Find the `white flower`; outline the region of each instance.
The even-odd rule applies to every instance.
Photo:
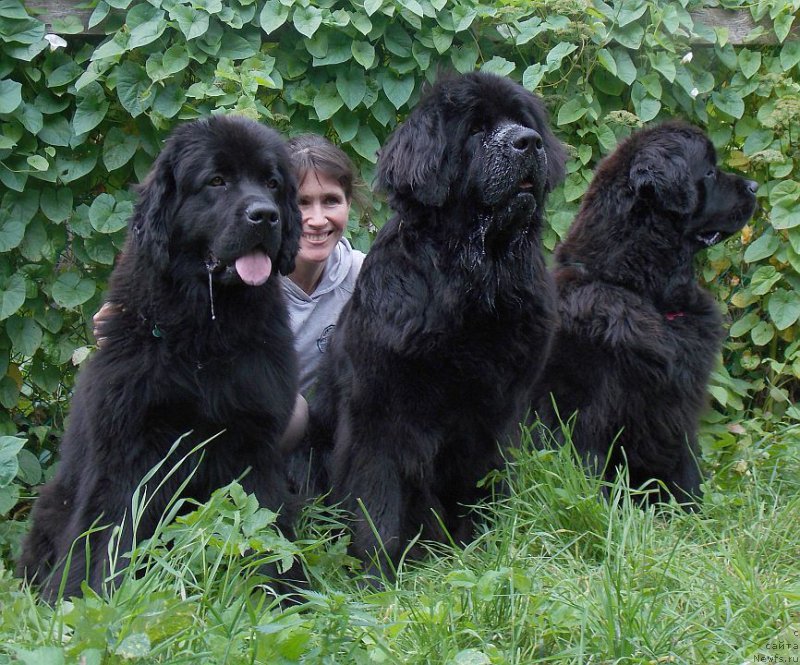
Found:
[[[693,53],[690,51],[684,55],[680,62],[685,65],[691,62],[693,58]]]
[[[44,38],[47,40],[50,45],[50,50],[53,51],[58,48],[62,48],[67,46],[67,42],[63,38],[58,35],[50,33],[51,34],[46,34]]]
[[[697,97],[699,93],[699,91],[696,87],[694,88],[693,88],[689,94],[693,99]]]

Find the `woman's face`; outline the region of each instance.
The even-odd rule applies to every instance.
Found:
[[[307,173],[299,187],[298,202],[302,219],[302,232],[297,260],[301,263],[324,263],[338,243],[347,225],[350,208],[350,203],[338,181],[323,174],[312,171]]]

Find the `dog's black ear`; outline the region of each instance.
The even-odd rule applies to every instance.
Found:
[[[448,140],[441,112],[434,104],[422,102],[392,134],[380,151],[376,176],[378,188],[391,196],[397,194],[405,198],[411,198],[426,206],[442,206],[448,195],[452,177],[449,166]]]
[[[134,244],[138,252],[149,258],[156,270],[166,271],[169,261],[169,221],[174,214],[176,206],[177,190],[174,172],[171,146],[169,143],[157,158],[146,178],[136,189],[139,196],[129,227],[129,234],[133,234]]]
[[[669,146],[653,142],[640,148],[633,158],[629,174],[629,183],[637,197],[650,198],[666,209],[681,214],[688,214],[695,210],[697,203],[697,194],[695,185],[691,180],[691,169],[684,157]]]
[[[283,199],[280,203],[281,235],[281,243],[277,258],[277,265],[279,272],[283,275],[287,275],[293,272],[295,267],[295,258],[299,248],[299,242],[302,230],[302,223],[301,214],[297,204],[297,189],[294,179],[290,177],[286,179],[286,185],[284,189]]]

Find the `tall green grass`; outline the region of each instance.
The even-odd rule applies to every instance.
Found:
[[[800,662],[800,490],[800,436],[796,428],[785,427],[773,432],[761,448],[781,451],[776,455],[762,455],[738,476],[722,466],[707,482],[708,501],[694,514],[666,504],[641,510],[623,475],[607,487],[585,475],[569,447],[536,451],[528,439],[510,458],[494,501],[478,509],[478,537],[466,546],[430,545],[430,555],[421,562],[404,562],[395,580],[379,590],[364,582],[357,562],[348,557],[339,514],[318,505],[310,507],[298,539],[291,541],[275,530],[275,514],[262,508],[235,483],[215,493],[210,501],[160,526],[154,538],[138,544],[115,587],[48,607],[6,570],[0,570],[0,661],[40,665],[68,663],[437,663],[459,665],[551,663],[721,663]],[[286,590],[264,575],[265,564],[285,569],[297,558],[304,562],[311,580],[311,589]]]

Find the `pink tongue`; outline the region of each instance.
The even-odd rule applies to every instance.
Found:
[[[235,267],[240,278],[247,284],[257,286],[266,282],[270,276],[272,268],[272,261],[263,251],[255,250],[235,260]]]

